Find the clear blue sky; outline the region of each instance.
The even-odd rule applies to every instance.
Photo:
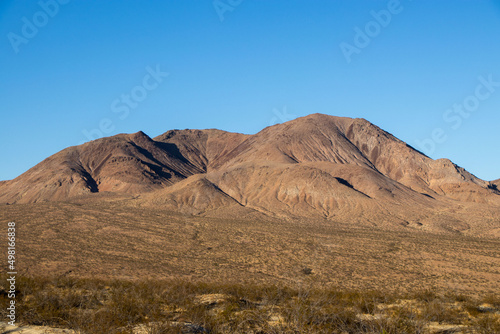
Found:
[[[254,0],[178,1],[108,1],[58,0],[26,1],[2,0],[0,4],[0,180],[14,178],[45,158],[68,146],[76,145],[94,136],[143,131],[153,137],[170,129],[199,128],[218,128],[229,131],[255,133],[268,125],[313,113],[365,118],[435,158],[447,157],[484,180],[500,179],[500,41],[500,1],[423,0],[415,1],[292,0],[260,1]],[[148,72],[162,71],[156,80]],[[462,114],[452,108],[454,104],[462,107]],[[418,142],[425,139],[428,146],[418,147]],[[495,82],[485,86],[479,78]]]

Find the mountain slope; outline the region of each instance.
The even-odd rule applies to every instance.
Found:
[[[281,163],[327,162],[338,164],[347,164],[368,167],[416,191],[432,196],[443,195],[462,200],[483,202],[491,200],[487,182],[479,179],[446,159],[433,160],[378,127],[363,119],[355,119],[329,116],[320,114],[314,114],[267,128],[253,136],[249,137],[234,149],[222,156],[214,166],[218,170],[250,161],[271,161]]]
[[[154,138],[155,141],[162,143],[171,147],[192,164],[205,172],[212,169],[213,164],[217,162],[221,156],[225,155],[243,141],[250,136],[238,133],[232,133],[214,129],[202,130],[188,130],[170,130],[163,134]]]
[[[49,200],[56,201],[98,192],[124,193],[140,195],[136,203],[190,214],[213,215],[249,214],[255,212],[275,217],[308,217],[332,219],[387,220],[394,218],[395,222],[418,221],[423,217],[431,217],[431,212],[456,211],[453,207],[461,207],[459,203],[479,203],[495,207],[500,206],[500,195],[489,183],[479,179],[446,159],[433,160],[366,120],[315,114],[266,128],[253,136],[216,130],[171,130],[153,139],[141,132],[129,135],[123,134],[97,140],[78,146],[68,148],[48,158],[14,180],[0,183],[0,203],[30,203]]]
[[[176,154],[175,150],[154,141],[142,132],[129,135],[123,134],[97,140],[78,146],[65,149],[46,159],[20,176],[13,180],[0,184],[0,202],[30,203],[48,200],[62,200],[75,196],[104,191],[132,193],[146,192],[172,184],[193,174],[202,173],[200,169]]]
[[[245,206],[272,216],[286,216],[290,214],[297,217],[304,216],[330,218],[354,213],[379,209],[388,205],[414,204],[431,207],[434,203],[431,199],[423,195],[419,194],[367,167],[347,164],[337,164],[326,162],[317,163],[305,162],[307,163],[285,164],[281,163],[241,164],[223,171],[208,174],[207,178],[216,184],[219,188]]]

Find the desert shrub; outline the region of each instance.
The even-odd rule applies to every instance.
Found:
[[[494,307],[498,309],[500,309],[500,294],[489,294],[481,298],[479,302],[482,303],[490,304]]]
[[[456,324],[460,324],[467,320],[468,316],[463,312],[459,308],[452,304],[443,302],[442,300],[436,299],[426,303],[422,307],[422,317],[428,321],[443,323]]]
[[[499,316],[495,314],[487,314],[475,319],[473,322],[473,329],[474,327],[476,333],[483,334],[500,333],[500,316]]]
[[[499,296],[470,297],[449,292],[441,295],[431,289],[402,295],[380,291],[367,291],[345,290],[304,284],[297,286],[256,284],[230,284],[222,282],[198,282],[146,280],[135,281],[80,279],[66,277],[56,278],[19,277],[18,283],[18,320],[24,324],[47,325],[74,329],[79,334],[101,333],[120,334],[132,333],[137,326],[142,326],[148,334],[179,333],[324,333],[424,333],[429,322],[466,325],[468,331],[478,333],[500,333],[499,315],[494,312],[500,305]],[[217,301],[200,302],[200,298],[213,294],[222,295]],[[8,300],[5,294],[0,294],[0,304],[4,315]],[[479,307],[483,304],[488,304],[493,311]]]

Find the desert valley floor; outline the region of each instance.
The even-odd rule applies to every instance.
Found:
[[[373,288],[413,290],[427,288],[450,289],[470,292],[495,292],[500,290],[500,241],[496,238],[468,236],[458,232],[425,232],[411,227],[395,225],[392,231],[385,228],[352,226],[347,222],[336,222],[327,220],[257,219],[226,219],[191,216],[155,209],[138,207],[129,203],[133,199],[125,197],[106,199],[92,202],[88,199],[65,202],[2,206],[0,219],[17,221],[18,231],[19,273],[25,275],[45,275],[134,279],[145,278],[159,279],[180,278],[198,281],[265,282],[285,282],[293,285],[310,280],[323,284],[349,288]]]

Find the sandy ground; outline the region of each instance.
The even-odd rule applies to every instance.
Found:
[[[52,328],[43,326],[13,326],[9,325],[5,322],[0,322],[0,329],[2,334],[18,333],[27,334],[72,334],[76,333],[73,330]]]

